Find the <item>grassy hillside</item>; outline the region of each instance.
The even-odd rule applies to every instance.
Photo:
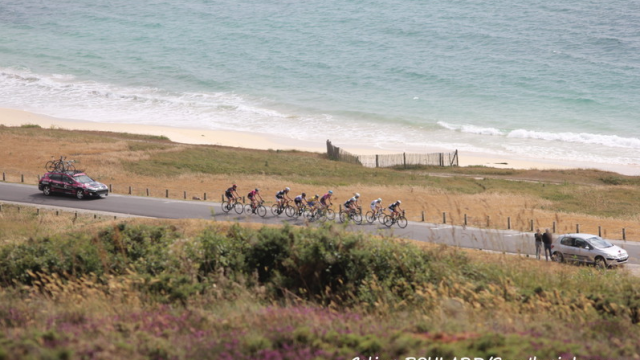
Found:
[[[295,194],[302,192],[322,194],[331,189],[335,191],[337,205],[358,191],[366,203],[381,196],[386,204],[401,198],[410,220],[421,220],[424,212],[425,221],[442,222],[442,212],[447,213],[447,221],[461,225],[466,213],[469,225],[485,227],[489,218],[489,227],[506,228],[510,217],[513,229],[529,230],[532,219],[535,227],[550,228],[555,221],[558,232],[572,232],[579,223],[583,232],[597,233],[600,225],[606,237],[621,238],[622,228],[626,229],[627,239],[640,241],[640,226],[638,220],[640,209],[640,178],[592,170],[556,170],[552,171],[495,169],[480,167],[458,168],[419,167],[388,169],[373,169],[327,160],[324,154],[272,150],[266,151],[210,146],[176,144],[161,138],[127,134],[70,131],[29,126],[14,128],[0,126],[0,149],[5,155],[0,166],[8,181],[19,182],[24,174],[25,182],[35,184],[47,160],[63,155],[78,161],[77,166],[99,180],[111,186],[116,193],[127,193],[130,187],[134,195],[145,196],[148,188],[151,196],[164,197],[167,190],[172,198],[197,197],[217,200],[231,183],[238,183],[241,195],[258,186],[269,202],[277,190],[289,186]]]
[[[344,232],[335,224],[320,228],[267,227],[255,228],[199,220],[105,219],[88,215],[42,214],[37,217],[13,206],[4,206],[0,219],[0,359],[297,359],[304,358],[327,359],[435,357],[526,359],[535,356],[539,359],[632,359],[640,355],[640,280],[622,270],[600,271],[593,268],[542,262],[527,258],[486,253]],[[9,225],[19,221],[26,230],[21,235]]]

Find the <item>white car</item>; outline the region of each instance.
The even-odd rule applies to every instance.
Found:
[[[596,235],[577,233],[567,234],[558,236],[552,243],[552,256],[558,262],[575,262],[593,264],[602,268],[606,268],[621,265],[628,262],[628,255],[627,251]]]

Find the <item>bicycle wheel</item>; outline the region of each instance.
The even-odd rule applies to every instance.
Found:
[[[400,228],[407,228],[405,227],[409,224],[408,223],[407,219],[403,216],[402,216],[397,219],[397,223]]]
[[[384,217],[383,224],[388,227],[390,227],[392,226],[394,222],[393,218],[389,215],[385,215]]]
[[[222,202],[221,207],[223,211],[223,212],[227,213],[231,210],[231,206],[233,206],[229,203],[230,202],[226,200]]]
[[[253,209],[251,205],[252,204],[247,204],[245,205],[244,206],[244,213],[248,214],[252,214],[253,213]]]
[[[273,204],[271,208],[271,211],[272,215],[277,216],[279,216],[282,212],[282,211],[281,207],[277,204]]]
[[[235,202],[232,206],[237,214],[242,214],[244,210],[244,208],[243,204],[239,202]]]
[[[365,216],[366,221],[370,224],[374,222],[376,220],[376,216],[375,215],[372,211],[368,211]]]
[[[53,161],[48,161],[45,166],[45,170],[50,171],[54,171],[56,168],[55,162]]]
[[[361,213],[355,213],[351,215],[351,217],[355,224],[359,225],[363,223],[362,222],[363,218]]]
[[[380,224],[383,224],[384,226],[384,222],[385,218],[387,215],[383,213],[379,213],[377,216],[378,222],[379,220]]]
[[[256,213],[261,217],[265,217],[267,213],[267,210],[265,206],[261,205],[259,205],[256,209]]]
[[[328,208],[325,212],[325,216],[327,219],[328,220],[334,220],[336,216],[335,212],[332,209]]]
[[[287,205],[285,209],[285,214],[289,217],[295,217],[298,210],[296,209],[298,208],[293,206]]]
[[[75,166],[72,164],[67,164],[65,169],[66,171],[70,171],[75,172],[76,170]]]

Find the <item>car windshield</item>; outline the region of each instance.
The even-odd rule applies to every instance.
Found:
[[[85,184],[90,183],[95,181],[88,176],[86,175],[77,175],[79,176],[74,176],[74,179],[78,182]]]
[[[597,248],[606,248],[614,246],[608,241],[599,237],[593,237],[586,240],[592,245]]]

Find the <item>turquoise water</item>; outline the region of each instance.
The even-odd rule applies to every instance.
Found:
[[[552,4],[548,1],[394,0],[251,1],[247,0],[161,0],[138,2],[120,0],[72,1],[3,0],[0,4],[0,106],[23,109],[58,117],[103,122],[164,125],[182,127],[247,131],[280,135],[321,144],[326,138],[345,148],[360,145],[419,152],[436,148],[535,159],[582,161],[603,164],[640,164],[640,2],[629,0],[595,1],[561,0]]]

